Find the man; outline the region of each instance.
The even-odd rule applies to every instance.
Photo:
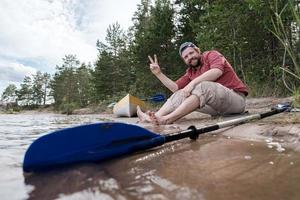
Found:
[[[137,108],[137,114],[140,120],[144,122],[151,122],[157,124],[169,124],[197,109],[201,112],[212,115],[217,115],[239,113],[245,112],[245,98],[248,94],[247,87],[238,77],[229,63],[224,57],[223,55],[216,51],[208,51],[201,53],[200,49],[194,44],[190,42],[185,42],[180,46],[179,51],[180,56],[188,67],[185,74],[175,82],[170,79],[165,75],[161,71],[156,55],[154,55],[154,61],[152,57],[148,56],[150,62],[150,70],[165,86],[174,93],[161,108],[155,113],[151,112],[147,113],[142,112],[138,106]]]

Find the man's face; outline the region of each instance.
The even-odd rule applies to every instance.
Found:
[[[185,63],[190,67],[196,68],[201,65],[201,59],[200,52],[198,52],[195,48],[191,47],[189,47],[185,49],[182,53],[182,55],[181,55]]]

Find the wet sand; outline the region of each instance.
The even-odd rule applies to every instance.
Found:
[[[299,113],[283,113],[261,120],[252,122],[202,135],[195,141],[185,139],[161,146],[157,148],[116,159],[99,163],[80,164],[57,169],[47,172],[33,174],[25,176],[25,183],[35,187],[29,194],[29,199],[144,199],[148,200],[167,199],[195,199],[199,200],[206,199],[212,200],[217,199],[257,199],[261,200],[276,199],[300,199],[299,187],[300,177],[300,121]],[[156,133],[165,134],[184,130],[191,125],[200,127],[240,116],[214,118],[194,112],[176,123],[157,127],[144,123],[139,123],[137,118],[116,118],[109,114],[99,116],[99,120],[110,121],[118,121],[137,124]],[[265,99],[257,99],[248,101],[247,109],[250,113],[264,112],[269,110],[271,105],[284,100],[267,98]]]
[[[25,183],[36,187],[30,194],[30,199],[54,199],[60,197],[60,199],[179,199],[267,199],[299,199],[300,195],[299,187],[300,175],[300,154],[288,149],[283,154],[259,142],[228,138],[223,136],[209,135],[211,136],[201,136],[200,140],[194,141],[185,140],[168,144],[150,151],[143,152],[106,162],[83,164],[43,173],[31,175],[25,178]]]

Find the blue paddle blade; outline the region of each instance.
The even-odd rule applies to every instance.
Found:
[[[59,130],[43,136],[39,138],[30,145],[25,155],[23,165],[23,170],[26,172],[36,171],[48,169],[58,165],[63,165],[72,163],[104,160],[127,154],[141,150],[152,148],[164,144],[165,140],[164,136],[156,134],[138,126],[128,124],[111,122],[113,123],[100,123],[85,125]]]
[[[153,96],[148,98],[147,100],[153,101],[156,102],[161,102],[166,100],[166,97],[162,94],[158,94]]]

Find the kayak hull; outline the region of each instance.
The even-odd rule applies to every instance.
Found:
[[[142,110],[145,110],[146,106],[145,102],[136,97],[129,94],[127,94],[127,95],[114,105],[113,112],[115,116],[120,117],[133,117],[137,116],[136,112],[137,112],[136,106],[140,106]]]

